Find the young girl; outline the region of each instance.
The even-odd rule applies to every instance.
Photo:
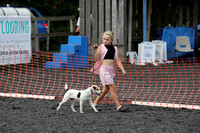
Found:
[[[93,44],[93,47],[96,49],[94,55],[95,53],[95,60],[96,62],[94,66],[91,70],[93,73],[99,75],[100,77],[101,82],[103,86],[103,90],[100,96],[98,96],[94,102],[94,105],[97,106],[97,105],[100,101],[109,91],[110,89],[112,99],[114,102],[118,111],[122,112],[126,112],[128,109],[127,107],[123,106],[121,106],[118,100],[116,92],[116,87],[115,87],[113,79],[115,75],[116,69],[116,65],[120,68],[123,74],[124,77],[126,73],[126,72],[120,60],[118,55],[118,51],[117,47],[112,44],[114,37],[113,33],[110,31],[106,31],[105,33],[104,31],[102,38],[103,44],[101,44],[98,48],[98,45],[97,44]]]

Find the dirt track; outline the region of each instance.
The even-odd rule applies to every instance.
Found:
[[[60,111],[56,111],[57,104],[61,101],[38,100],[34,99],[22,99],[8,98],[0,97],[0,132],[3,133],[55,133],[109,133],[163,133],[167,132],[172,133],[195,133],[200,132],[200,111],[196,110],[177,109],[165,108],[161,108],[141,106],[129,105],[130,111],[125,113],[117,112],[114,105],[106,104],[101,104],[102,112],[96,114],[87,103],[84,103],[84,114],[77,113],[73,113],[68,102],[62,106]],[[78,112],[79,106],[77,102],[75,107]]]

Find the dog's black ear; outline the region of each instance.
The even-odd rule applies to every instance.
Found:
[[[95,86],[92,86],[94,90],[98,90],[97,86],[93,85]]]

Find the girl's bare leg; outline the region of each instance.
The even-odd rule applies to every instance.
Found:
[[[94,104],[98,105],[97,104],[101,101],[99,100],[102,100],[105,95],[109,92],[109,88],[106,84],[103,88],[102,93],[101,92],[100,96],[98,96],[94,102]]]
[[[111,92],[111,96],[113,100],[113,101],[118,109],[120,106],[120,104],[118,100],[116,92],[116,88],[114,84],[113,84],[109,85],[109,87]]]

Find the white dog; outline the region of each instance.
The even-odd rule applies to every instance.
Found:
[[[66,84],[65,83],[65,88],[66,92],[62,100],[59,104],[57,108],[57,112],[59,110],[62,104],[66,102],[70,99],[71,99],[71,108],[73,112],[78,112],[74,109],[74,105],[75,101],[76,100],[80,101],[80,113],[83,113],[83,102],[87,100],[89,100],[90,105],[93,109],[95,112],[99,112],[95,107],[92,102],[92,97],[91,97],[94,93],[98,95],[100,95],[101,91],[97,85],[93,85],[90,87],[84,90],[78,90],[72,89],[68,89],[68,85]]]

